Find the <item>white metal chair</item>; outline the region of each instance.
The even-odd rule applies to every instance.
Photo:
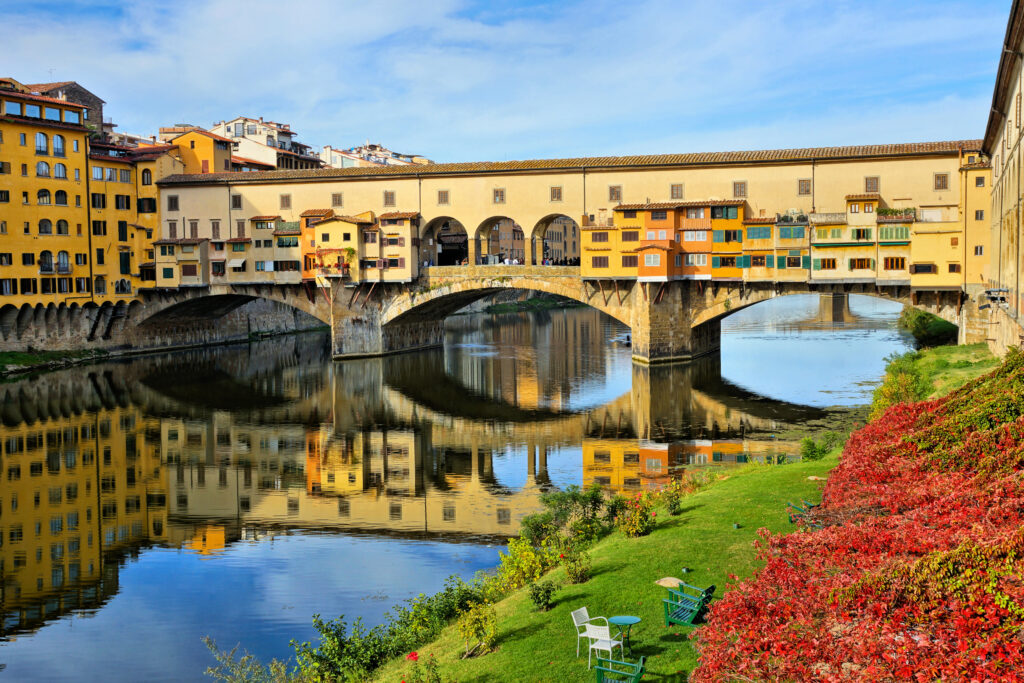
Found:
[[[586,606],[576,610],[571,613],[572,619],[577,632],[577,657],[579,657],[579,650],[580,640],[588,637],[586,633],[585,626],[589,623],[602,619],[607,627],[609,621],[604,617],[590,617]]]
[[[623,647],[621,639],[614,639],[611,635],[609,625],[599,626],[592,624],[585,625],[586,637],[591,640],[588,651],[588,668],[591,668],[591,655],[594,650],[600,650],[608,653],[607,659],[613,659],[612,651],[615,646],[620,647],[620,658],[624,657]]]

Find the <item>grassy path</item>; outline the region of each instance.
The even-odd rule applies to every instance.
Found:
[[[808,481],[807,476],[824,476],[838,462],[837,452],[819,461],[776,466],[748,466],[728,472],[729,477],[685,499],[681,515],[664,518],[653,533],[640,539],[627,539],[617,531],[596,545],[591,552],[594,574],[589,582],[579,585],[564,584],[564,569],[558,568],[546,576],[561,583],[553,608],[544,614],[536,611],[523,589],[496,604],[498,619],[497,651],[469,660],[458,659],[463,647],[454,625],[447,628],[437,640],[419,650],[421,659],[433,653],[445,680],[472,681],[540,680],[557,681],[593,680],[593,672],[587,670],[586,653],[576,659],[576,638],[569,612],[585,605],[592,615],[610,616],[624,614],[642,617],[642,623],[633,628],[634,657],[648,656],[648,680],[683,680],[696,663],[696,654],[687,638],[692,628],[664,627],[662,601],[667,591],[652,582],[666,576],[677,576],[701,587],[715,583],[722,592],[730,573],[747,577],[759,566],[752,544],[760,526],[779,532],[791,529],[785,507],[786,501],[818,500],[822,481]],[[376,680],[402,681],[410,669],[406,661],[396,661],[378,672]],[[684,565],[692,570],[684,576],[680,572]]]

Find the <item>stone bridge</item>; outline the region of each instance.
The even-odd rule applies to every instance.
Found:
[[[846,295],[853,293],[879,297],[923,308],[956,324],[960,321],[965,300],[959,291],[912,293],[908,286],[830,283],[713,281],[640,282],[629,280],[581,279],[578,268],[545,266],[455,266],[429,268],[426,275],[410,285],[364,283],[352,288],[336,288],[332,293],[332,324],[335,358],[382,355],[443,344],[445,317],[472,302],[503,289],[529,290],[559,295],[586,304],[618,320],[631,329],[634,361],[647,362],[687,360],[717,351],[720,341],[720,325],[722,318],[757,303],[789,294],[816,293],[831,296],[837,311],[844,311]]]
[[[526,290],[563,296],[601,311],[631,328],[634,361],[647,362],[687,360],[717,351],[722,318],[764,300],[792,294],[813,293],[826,294],[841,320],[848,293],[865,294],[920,307],[961,326],[961,341],[973,341],[964,335],[966,315],[975,309],[960,291],[911,292],[909,286],[806,282],[685,281],[651,282],[608,279],[582,279],[577,267],[496,265],[432,267],[412,283],[362,282],[357,284],[337,282],[327,287],[304,284],[236,284],[144,292],[139,300],[119,304],[0,308],[0,350],[83,348],[83,339],[92,348],[133,349],[159,349],[247,339],[265,334],[326,325],[331,326],[335,358],[375,356],[443,345],[445,318],[468,304],[502,290]]]

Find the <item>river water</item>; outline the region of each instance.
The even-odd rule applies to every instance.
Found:
[[[9,680],[200,680],[212,660],[200,639],[207,634],[227,649],[237,644],[264,659],[290,657],[289,639],[312,639],[312,614],[378,623],[396,602],[440,588],[448,574],[470,576],[497,563],[498,552],[545,489],[594,482],[623,493],[656,486],[690,467],[794,459],[799,445],[788,436],[802,427],[828,425],[868,399],[889,354],[910,349],[911,341],[895,329],[898,305],[853,295],[842,323],[823,320],[816,295],[784,297],[736,313],[723,323],[722,354],[687,365],[643,367],[632,364],[623,326],[590,309],[451,318],[445,349],[378,359],[332,363],[326,336],[311,334],[282,337],[246,345],[173,353],[84,366],[0,384],[0,578],[0,661]]]

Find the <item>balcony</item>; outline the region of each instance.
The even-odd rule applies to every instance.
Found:
[[[915,208],[893,209],[879,208],[876,214],[876,223],[903,223],[914,222],[917,218],[917,211]]]
[[[72,268],[70,264],[57,264],[56,269],[57,274],[69,274],[72,272]]]
[[[844,212],[834,212],[830,213],[811,213],[808,217],[811,225],[845,225],[847,222],[847,214]]]
[[[52,275],[56,273],[54,266],[51,264],[40,264],[39,269],[39,274],[44,275]]]
[[[319,268],[319,274],[326,277],[343,278],[350,278],[350,269],[348,264],[343,264],[341,265],[324,265]]]
[[[581,227],[593,228],[594,227],[605,227],[609,228],[614,227],[614,222],[612,216],[603,217],[599,217],[592,219],[588,216],[584,216],[582,219]]]

